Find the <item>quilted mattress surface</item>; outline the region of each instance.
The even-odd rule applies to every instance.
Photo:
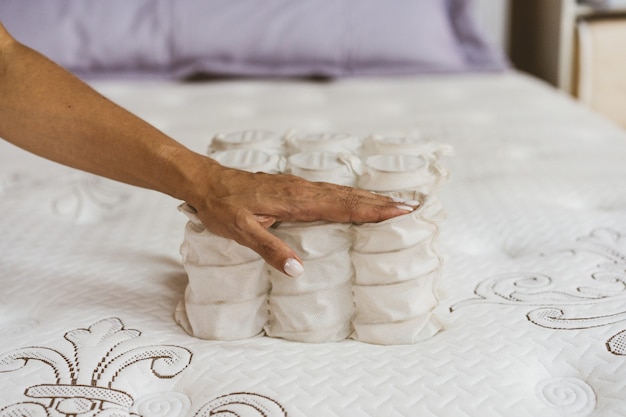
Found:
[[[455,156],[444,161],[452,175],[438,194],[449,217],[441,224],[440,249],[445,261],[439,289],[440,303],[435,314],[444,329],[428,340],[412,345],[380,346],[349,340],[334,343],[308,344],[264,337],[232,341],[207,341],[191,337],[174,322],[173,313],[187,283],[179,252],[187,219],[176,208],[181,203],[163,195],[98,178],[38,158],[0,141],[0,416],[206,416],[220,413],[242,416],[621,416],[626,408],[626,193],[626,133],[550,88],[517,72],[496,75],[346,80],[335,82],[275,81],[225,81],[205,83],[99,82],[93,87],[197,151],[204,152],[214,133],[253,129],[398,135],[427,127],[455,148]]]

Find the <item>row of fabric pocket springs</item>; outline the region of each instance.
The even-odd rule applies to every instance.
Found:
[[[419,201],[419,207],[411,213],[381,222],[358,225],[323,222],[307,223],[282,223],[272,231],[298,253],[304,264],[305,272],[299,278],[292,278],[266,264],[260,256],[250,249],[206,231],[192,207],[183,204],[180,208],[189,218],[181,251],[189,282],[175,313],[177,322],[190,334],[199,338],[217,340],[234,340],[263,334],[295,341],[315,343],[337,341],[350,338],[365,342],[388,345],[413,343],[433,336],[441,328],[431,313],[438,304],[436,288],[441,272],[442,259],[437,250],[440,222],[443,216],[442,206],[434,193],[446,175],[439,162],[440,153],[436,151],[419,155],[387,154],[391,165],[383,170],[383,180],[368,172],[369,183],[381,186],[363,188],[402,199]],[[419,157],[424,163],[416,174],[413,165],[401,162],[402,155]],[[319,172],[309,169],[298,173],[306,179],[319,181]],[[355,184],[366,174],[354,172],[351,162],[344,162],[345,171],[354,174]],[[325,171],[324,160],[314,157],[306,160],[314,167],[316,162],[322,162],[318,171]],[[338,164],[342,164],[343,152],[311,151],[337,155]],[[243,147],[236,150],[241,154],[256,149]],[[244,163],[229,165],[243,170]],[[256,164],[249,164],[250,171],[258,170]]]

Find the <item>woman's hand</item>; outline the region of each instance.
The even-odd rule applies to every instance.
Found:
[[[308,222],[322,220],[337,222],[377,222],[412,211],[415,207],[367,191],[326,183],[312,183],[295,176],[278,174],[249,173],[224,167],[207,158],[202,169],[189,184],[186,201],[197,210],[199,218],[210,231],[218,235],[233,239],[259,253],[271,266],[292,276],[298,276],[303,271],[299,255],[266,229],[279,221],[299,221]]]

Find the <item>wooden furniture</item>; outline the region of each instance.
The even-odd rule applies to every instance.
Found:
[[[511,7],[510,56],[515,66],[519,69],[537,76],[586,103],[593,109],[605,115],[626,127],[626,7],[600,8],[580,4],[575,0],[512,0]]]
[[[577,53],[576,30],[579,22],[601,19],[623,19],[626,24],[626,8],[600,9],[585,5],[578,4],[577,0],[511,0],[511,9],[510,56],[517,68],[535,75],[568,92],[575,93],[576,89],[576,67]]]

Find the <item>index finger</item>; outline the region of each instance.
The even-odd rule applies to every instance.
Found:
[[[288,216],[279,220],[298,221],[307,221],[322,220],[345,223],[350,222],[357,223],[378,222],[411,212],[420,204],[416,201],[406,201],[347,186],[343,186],[327,183],[310,183],[312,192],[308,193],[302,193],[302,198],[293,201],[297,201],[297,206],[286,210]]]

